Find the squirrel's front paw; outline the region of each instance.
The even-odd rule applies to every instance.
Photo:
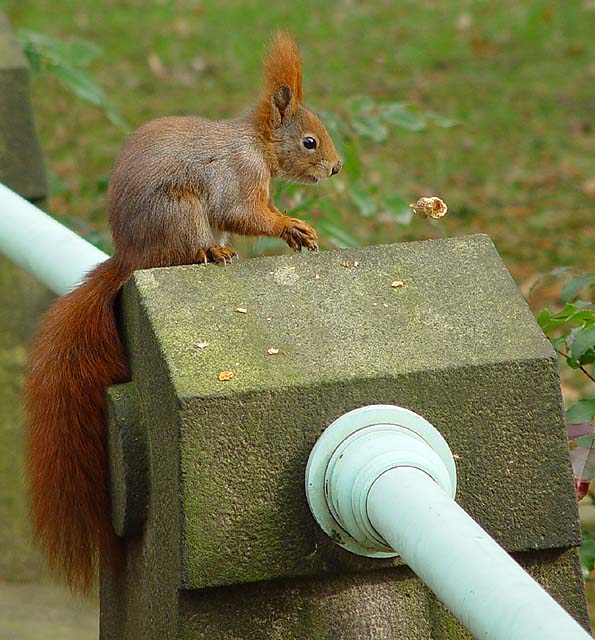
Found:
[[[316,231],[309,225],[305,222],[301,220],[293,218],[288,218],[285,227],[280,236],[290,247],[296,251],[300,251],[302,247],[306,247],[310,251],[318,251],[318,239]]]
[[[232,258],[237,257],[236,251],[230,246],[223,247],[219,246],[212,246],[204,249],[200,249],[197,256],[197,263],[220,262],[226,263],[232,261]]]

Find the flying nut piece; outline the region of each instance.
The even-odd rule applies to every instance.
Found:
[[[414,213],[421,218],[425,219],[427,218],[438,219],[446,215],[448,209],[446,203],[438,197],[433,196],[431,197],[422,197],[414,204],[410,204],[409,207],[413,209]]]

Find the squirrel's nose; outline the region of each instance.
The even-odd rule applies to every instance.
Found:
[[[342,163],[343,162],[339,161],[332,167],[331,174],[331,175],[335,175],[339,173],[341,170],[342,167]]]

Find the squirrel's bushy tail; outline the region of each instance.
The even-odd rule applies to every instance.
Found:
[[[115,300],[130,272],[111,258],[92,271],[81,286],[57,301],[43,319],[30,351],[28,376],[23,390],[27,422],[26,435],[26,461],[28,486],[34,535],[47,556],[50,567],[63,572],[71,589],[88,593],[94,582],[99,561],[113,566],[119,556],[119,544],[111,525],[107,470],[105,420],[107,386],[128,380],[128,371],[118,332],[114,310]]]

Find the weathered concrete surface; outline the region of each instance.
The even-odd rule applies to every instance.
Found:
[[[49,291],[37,283],[27,274],[0,257],[0,590],[3,581],[18,580],[36,580],[47,576],[45,561],[33,546],[24,484],[23,417],[22,413],[21,392],[24,376],[26,345],[38,321],[41,312],[47,308],[53,296]]]
[[[434,640],[473,640],[471,636],[409,569],[403,567],[364,574],[329,576],[322,579],[296,579],[180,593],[181,632],[179,637],[189,640],[302,640],[309,637],[318,640],[393,640],[397,639]],[[531,552],[517,555],[516,560],[569,611],[584,611],[584,595],[576,590],[560,588],[562,582],[568,583],[576,580],[578,568],[574,551],[550,551],[542,553]],[[579,620],[586,628],[590,628],[586,613]]]
[[[147,434],[150,487],[145,534],[129,542],[128,568],[118,585],[103,584],[104,608],[102,638],[109,639],[128,614],[128,638],[196,637],[177,616],[193,598],[208,599],[210,593],[180,596],[178,591],[310,576],[322,590],[334,573],[363,586],[367,574],[392,567],[395,562],[357,558],[339,548],[321,533],[310,515],[303,492],[303,473],[310,449],[324,428],[345,411],[370,403],[396,403],[421,413],[441,431],[458,457],[459,501],[510,552],[569,548],[579,542],[578,521],[562,415],[556,358],[487,237],[472,237],[240,262],[231,266],[185,267],[138,272],[122,296],[126,336],[135,386],[140,396]],[[583,593],[579,573],[559,572],[561,590]],[[224,382],[217,378],[222,369],[234,371],[234,380]],[[350,638],[385,637],[354,630]],[[572,610],[577,617],[585,616],[584,603]],[[245,586],[245,595],[269,587]],[[397,279],[405,286],[390,286]]]
[[[248,585],[184,592],[180,593],[181,627],[180,638],[191,640],[301,640],[312,637],[317,640],[356,639],[393,640],[397,638],[414,638],[418,640],[432,640],[431,599],[426,589],[410,570],[404,567],[360,575],[339,575],[326,577],[255,583]]]
[[[118,536],[133,536],[141,533],[145,522],[148,499],[148,489],[146,440],[139,399],[134,385],[130,384],[114,385],[108,392],[108,453],[110,464],[109,475],[112,510],[111,517],[113,526]]]
[[[29,70],[27,62],[14,37],[4,13],[0,10],[0,181],[28,199],[37,200],[44,198],[47,192],[45,172],[42,155],[35,131],[29,93]]]

